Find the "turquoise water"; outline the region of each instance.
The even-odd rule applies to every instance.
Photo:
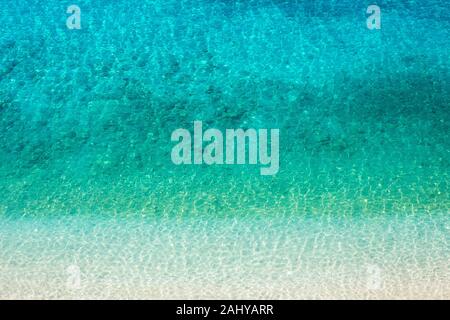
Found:
[[[366,28],[367,1],[309,1],[157,0],[75,1],[81,9],[81,30],[69,30],[66,25],[68,3],[58,1],[2,0],[0,7],[0,298],[124,297],[151,298],[258,298],[262,297],[299,298],[449,298],[450,118],[450,7],[444,0],[379,2],[382,14],[380,31]],[[193,120],[200,120],[209,128],[276,128],[280,130],[280,171],[274,176],[260,176],[258,166],[177,166],[172,163],[170,134],[178,128],[192,128]],[[67,267],[77,265],[82,273],[81,289],[66,288]],[[374,268],[379,271],[380,286],[366,285]]]

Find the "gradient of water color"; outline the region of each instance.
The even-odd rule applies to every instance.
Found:
[[[351,1],[116,0],[74,1],[2,0],[0,10],[0,298],[450,298],[450,196],[449,192],[450,144],[450,8],[445,1],[382,1],[382,30],[367,30],[365,10],[373,2]],[[174,166],[170,159],[170,133],[177,128],[192,128],[193,120],[202,120],[205,126],[220,128],[280,128],[280,172],[274,176],[260,176],[258,166]],[[66,8],[73,3],[81,7],[81,30],[66,29]],[[79,289],[69,285],[73,265],[81,271]]]

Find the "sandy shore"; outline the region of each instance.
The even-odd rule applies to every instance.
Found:
[[[374,219],[362,218],[346,223],[341,219],[313,219],[299,218],[288,221],[219,219],[204,220],[148,219],[115,219],[73,218],[14,220],[1,219],[0,254],[0,299],[9,299],[250,299],[450,299],[449,275],[448,232],[441,216],[425,218],[417,224],[417,217],[392,218],[388,217]]]

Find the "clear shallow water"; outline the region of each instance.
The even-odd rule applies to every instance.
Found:
[[[272,295],[278,297],[449,297],[449,103],[450,99],[449,68],[450,9],[444,1],[385,1],[382,8],[382,30],[367,30],[364,11],[369,3],[345,1],[78,1],[82,14],[82,31],[65,28],[66,6],[59,1],[4,1],[0,3],[0,189],[0,258],[2,297],[93,297],[112,273],[116,278],[102,297],[208,297],[247,297]],[[201,120],[212,128],[280,128],[280,172],[274,177],[260,177],[258,168],[242,166],[174,166],[170,159],[170,133],[179,127],[192,128],[193,120]],[[71,294],[64,285],[66,267],[77,262],[91,285]],[[380,266],[388,285],[373,292],[363,285],[368,265]],[[159,247],[155,241],[168,236],[185,251],[173,253],[167,243]],[[121,278],[115,252],[126,252],[126,274]],[[145,284],[133,291],[135,279],[146,279],[156,284],[149,289]],[[234,244],[241,249],[212,254],[217,247]],[[359,247],[346,246],[336,253],[339,237],[345,243],[359,243]],[[324,258],[324,267],[313,270],[319,256]],[[341,267],[347,270],[341,278],[333,272]],[[304,245],[316,237],[323,245]],[[110,252],[97,249],[101,245],[112,245]],[[196,260],[191,265],[170,259]],[[272,281],[265,276],[283,277],[284,281]],[[159,257],[152,263],[147,251]],[[261,253],[252,249],[266,243]],[[212,283],[203,287],[205,274]],[[389,239],[391,229],[400,231]],[[191,292],[188,287],[208,289]],[[42,291],[37,283],[48,283]],[[136,245],[130,248],[129,236]]]
[[[229,219],[195,218],[146,220],[131,218],[49,218],[41,221],[34,218],[1,222],[2,240],[0,279],[3,286],[0,298],[158,298],[165,297],[185,299],[194,298],[329,298],[448,298],[448,229],[445,225],[445,214],[432,217],[424,215],[418,217],[404,216],[357,219],[334,216],[268,219]],[[73,287],[70,281],[74,265],[80,269],[80,286]]]

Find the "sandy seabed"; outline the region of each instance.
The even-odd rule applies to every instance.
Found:
[[[22,221],[1,221],[2,233],[0,237],[0,299],[247,299],[450,299],[448,245],[448,225],[444,215],[426,219],[421,215],[422,222],[418,224],[414,216],[398,218],[358,218],[352,221],[326,217],[299,218],[287,220],[279,219],[184,219],[160,218],[156,222],[144,218],[122,219],[97,219],[90,217],[77,217]]]

